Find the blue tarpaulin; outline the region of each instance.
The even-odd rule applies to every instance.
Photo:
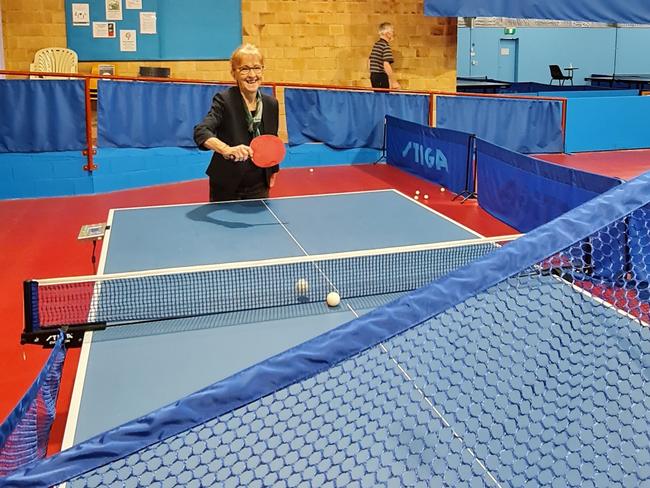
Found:
[[[562,101],[524,99],[492,98],[471,96],[438,96],[436,106],[436,127],[445,128],[474,134],[478,137],[511,150],[523,153],[544,153],[563,152]]]
[[[542,0],[424,0],[424,11],[426,16],[447,17],[497,17],[586,21],[612,23],[625,23],[646,24],[650,23],[650,3],[646,0]]]
[[[16,152],[21,153],[83,150],[86,146],[84,80],[0,80],[0,152]]]
[[[621,183],[619,179],[611,178],[553,164],[511,151],[477,138],[477,181],[479,205],[493,216],[521,232],[527,232],[553,219]]]
[[[290,146],[312,142],[321,142],[333,148],[342,149],[364,147],[380,149],[383,145],[384,121],[386,114],[421,124],[428,124],[429,97],[425,95],[404,95],[385,93],[334,91],[303,89],[284,89],[287,125]]]
[[[445,187],[456,193],[460,193],[467,189],[473,179],[473,169],[469,160],[472,156],[473,135],[451,130],[432,128],[424,125],[418,124],[387,116],[386,120],[387,138],[386,136],[387,163],[408,171],[427,180],[432,181]]]

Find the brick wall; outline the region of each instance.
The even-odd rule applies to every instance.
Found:
[[[345,0],[327,1],[305,0],[242,0],[244,41],[258,45],[265,54],[268,69],[265,76],[268,81],[276,81],[364,86],[368,86],[367,57],[372,44],[377,38],[376,30],[379,23],[389,21],[395,25],[396,37],[393,46],[397,76],[403,88],[454,91],[456,71],[456,19],[424,17],[422,0]],[[36,50],[45,47],[66,46],[64,0],[1,0],[6,69],[27,70]],[[222,61],[184,61],[180,62],[145,62],[151,66],[170,66],[173,77],[218,80],[230,80],[229,63]],[[142,62],[116,62],[118,74],[135,75]],[[90,72],[95,63],[80,63],[80,72]]]

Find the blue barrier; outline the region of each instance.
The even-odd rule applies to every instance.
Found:
[[[0,153],[22,153],[83,150],[86,146],[84,80],[4,80],[0,79],[0,118]]]
[[[296,145],[311,142],[323,142],[331,147],[341,149],[362,147],[379,149],[383,147],[384,116],[390,115],[422,124],[428,123],[429,99],[427,95],[410,95],[385,93],[290,89],[285,89],[284,94],[289,145]]]
[[[563,152],[562,111],[562,101],[498,98],[490,97],[438,96],[436,104],[436,126],[473,134],[483,139],[518,152],[527,153],[540,153]]]
[[[504,93],[515,94],[519,93],[524,94],[532,94],[542,92],[551,93],[549,92],[558,93],[573,93],[590,92],[599,93],[608,92],[612,90],[610,87],[606,87],[585,85],[553,85],[535,82],[516,82],[511,84],[508,88],[503,89],[499,92]],[[559,95],[548,95],[551,96],[561,96]]]
[[[650,125],[647,118],[650,108],[650,97],[601,97],[597,98],[572,99],[568,100],[567,114],[566,153],[574,152],[646,148],[650,147]]]
[[[607,89],[605,90],[591,90],[569,91],[541,91],[536,93],[537,96],[544,97],[578,98],[593,97],[610,97],[633,96],[639,96],[639,89]]]
[[[178,147],[192,148],[196,147],[193,137],[193,127],[204,118],[210,109],[213,96],[218,92],[228,89],[230,85],[194,84],[178,84],[163,82],[117,82],[106,80],[98,80],[98,146],[103,147],[137,148]],[[271,87],[263,87],[262,91],[268,94],[272,92]]]
[[[394,117],[386,116],[386,137],[387,163],[445,187],[456,193],[470,190],[469,185],[474,182],[471,160],[473,156],[473,135],[451,130],[434,128],[406,121]]]
[[[560,166],[514,152],[477,138],[477,173],[478,201],[480,206],[493,216],[521,232],[527,232],[551,220],[615,186],[621,184],[621,180]]]

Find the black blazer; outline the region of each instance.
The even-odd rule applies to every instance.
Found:
[[[232,147],[241,144],[249,145],[252,139],[252,135],[248,131],[245,115],[245,108],[244,101],[238,87],[236,86],[216,94],[213,99],[211,109],[202,122],[196,125],[194,129],[194,141],[201,150],[207,150],[202,144],[211,137],[216,137]],[[225,194],[234,193],[241,181],[246,171],[251,169],[251,161],[239,162],[227,159],[215,151],[206,172],[213,184]],[[263,106],[263,112],[260,130],[261,134],[268,134],[277,135],[278,131],[279,111],[278,102],[275,98],[262,94]],[[279,165],[265,169],[267,187],[272,174],[279,171]]]

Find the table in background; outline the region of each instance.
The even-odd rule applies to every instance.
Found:
[[[585,80],[590,82],[592,86],[607,86],[612,87],[635,88],[642,90],[646,90],[650,89],[650,74],[629,74],[611,75],[593,74],[589,77],[586,77]]]
[[[497,80],[492,80],[487,78],[457,77],[456,88],[457,92],[482,93],[497,93],[510,87],[511,83]]]

